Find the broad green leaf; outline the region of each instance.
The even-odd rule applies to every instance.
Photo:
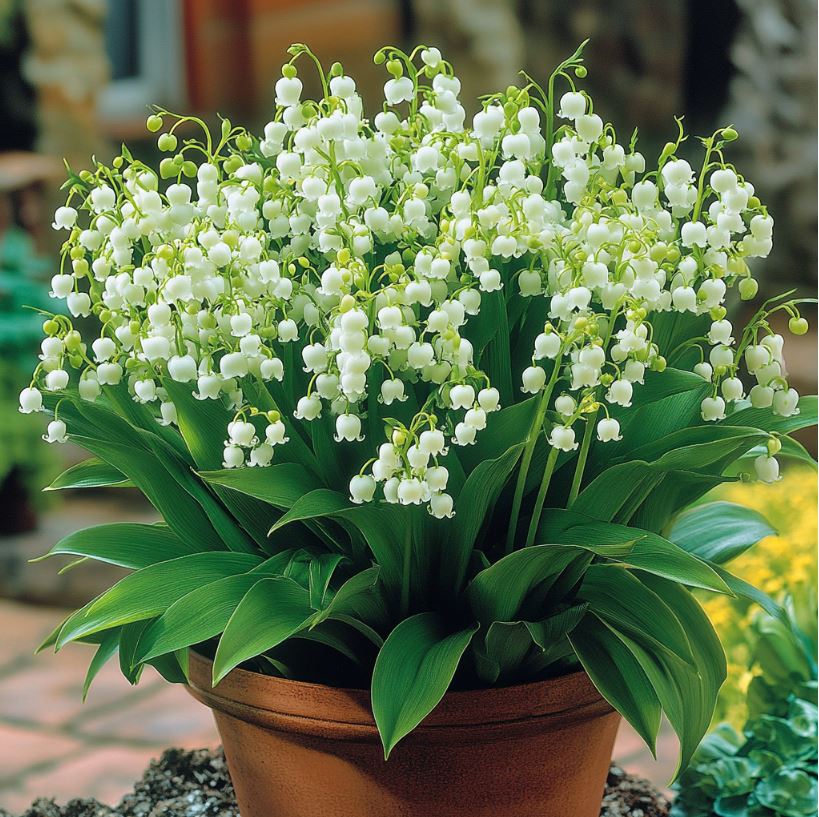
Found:
[[[103,386],[102,392],[105,403],[131,426],[154,437],[170,447],[176,454],[190,464],[189,452],[175,427],[161,425],[158,421],[158,412],[156,408],[134,400],[126,382],[122,382],[115,386],[109,385]],[[93,403],[86,401],[81,402],[81,411],[88,413],[101,406],[102,401],[98,400]],[[104,423],[97,423],[98,429],[108,428]]]
[[[342,562],[347,561],[345,557],[340,554],[328,554],[320,554],[312,559],[309,564],[308,587],[311,606],[318,610],[323,606],[327,592],[335,571]]]
[[[145,662],[156,669],[163,679],[170,683],[174,683],[185,684],[189,683],[188,662],[188,655],[186,650],[181,650],[176,652],[165,654],[151,659]]]
[[[354,504],[341,493],[321,488],[310,492],[301,497],[274,525],[270,531],[276,531],[295,521],[318,520],[325,518],[337,518],[350,523],[360,532],[381,568],[381,580],[390,589],[400,585],[402,569],[402,553],[400,544],[404,537],[412,509],[383,503]]]
[[[248,468],[226,469],[200,472],[200,476],[209,484],[218,485],[243,493],[281,509],[289,509],[303,496],[322,487],[318,479],[301,466],[294,463],[280,463],[261,468]]]
[[[226,576],[247,572],[262,561],[256,556],[227,552],[205,552],[180,557],[167,561],[153,564],[123,578],[107,591],[70,616],[63,625],[56,643],[58,649],[67,643],[103,630],[159,616],[175,601],[199,587]]]
[[[568,637],[581,663],[602,696],[625,718],[644,740],[653,754],[660,723],[661,706],[653,687],[642,668],[631,652],[615,634],[591,615],[587,615],[571,632]]]
[[[222,633],[230,617],[247,592],[259,581],[264,578],[264,573],[254,572],[225,577],[197,588],[170,605],[160,617],[150,625],[142,635],[135,657],[136,661],[142,662],[163,654],[201,643]]]
[[[196,474],[174,455],[167,445],[160,440],[147,436],[147,442],[151,450],[170,475],[201,507],[222,541],[233,551],[255,553],[257,549],[253,541],[226,509],[224,501],[218,501],[207,487]]]
[[[744,580],[732,574],[718,565],[714,564],[714,570],[718,573],[732,593],[738,597],[757,604],[770,615],[787,623],[788,619],[787,612],[767,594]]]
[[[656,593],[672,610],[687,634],[692,646],[694,661],[698,676],[697,683],[683,690],[687,734],[694,736],[693,745],[697,744],[708,730],[714,711],[719,691],[727,675],[726,658],[718,637],[710,621],[698,602],[690,592],[678,584],[643,572],[640,577],[642,582]]]
[[[813,395],[800,397],[798,404],[799,413],[788,417],[783,417],[773,413],[772,408],[755,408],[746,402],[743,406],[726,417],[720,424],[733,426],[739,425],[761,429],[768,432],[776,432],[782,434],[789,434],[797,430],[817,425],[817,397]]]
[[[228,621],[218,646],[213,665],[213,685],[217,684],[236,666],[273,648],[309,625],[315,612],[310,605],[308,591],[289,578],[276,577],[263,579],[255,584],[238,605]]]
[[[220,400],[196,400],[189,385],[181,384],[165,376],[162,384],[176,408],[178,427],[196,466],[201,469],[212,469],[221,467],[224,443],[227,436],[227,424],[233,417]]]
[[[509,683],[533,646],[533,638],[523,621],[493,622],[489,627],[484,637],[482,646],[475,645],[476,668],[480,679],[485,685],[495,685],[499,682]]]
[[[482,462],[470,473],[456,501],[462,512],[456,513],[449,542],[444,549],[441,562],[441,569],[444,585],[456,593],[460,590],[477,537],[503,488],[519,459],[524,446],[520,444],[509,449],[498,458]]]
[[[172,531],[164,526],[133,523],[113,523],[84,529],[70,534],[57,542],[43,558],[58,555],[72,555],[90,558],[127,568],[138,569],[157,563],[198,552],[194,544],[182,540]]]
[[[500,678],[503,682],[530,677],[525,674],[537,667],[537,671],[542,672],[550,663],[565,641],[566,635],[582,620],[588,606],[584,603],[560,611],[538,621],[492,622],[483,639],[477,638],[472,642],[479,675],[485,683],[495,685]],[[530,662],[526,659],[534,649],[537,653]]]
[[[696,556],[655,533],[634,527],[599,521],[573,510],[549,509],[543,516],[538,531],[538,539],[587,549],[599,556],[620,562],[693,587],[698,587],[722,593],[729,593],[727,586],[713,568]]]
[[[125,473],[144,494],[178,536],[194,539],[202,549],[224,550],[224,544],[205,514],[202,507],[167,471],[155,455],[145,450],[112,441],[74,436],[75,442]]]
[[[227,425],[233,416],[219,400],[198,400],[194,398],[190,386],[176,382],[169,378],[163,378],[163,384],[176,408],[178,426],[197,469],[215,469],[221,467]],[[226,493],[220,486],[212,489],[232,515],[257,544],[263,547],[267,544],[267,531],[272,521],[270,512],[262,505],[246,497]]]
[[[586,603],[581,603],[555,613],[539,621],[530,621],[524,622],[534,641],[542,650],[547,651],[574,629],[584,616],[587,609]]]
[[[644,641],[646,646],[652,649],[668,649],[688,665],[693,662],[692,649],[689,639],[673,612],[657,594],[653,592],[634,575],[625,568],[615,565],[598,564],[589,567],[578,593],[578,598],[588,603],[588,610],[617,630]]]
[[[622,441],[592,444],[586,472],[592,477],[609,466],[613,459],[630,459],[630,451],[690,425],[701,423],[700,404],[710,385],[693,373],[668,368],[662,373],[647,373],[644,385],[635,385],[632,405],[627,408],[615,406],[610,407],[610,414],[620,421],[623,434]]]
[[[738,556],[766,537],[776,535],[776,531],[759,512],[734,503],[719,501],[695,506],[682,513],[674,522],[668,534],[668,539],[689,552],[707,561],[722,564]]]
[[[623,644],[637,661],[645,673],[669,721],[680,740],[680,752],[677,773],[688,764],[703,735],[693,728],[691,722],[686,716],[691,708],[702,708],[703,691],[701,682],[695,670],[676,656],[653,645],[646,646],[633,632],[628,633],[607,622],[602,622]]]
[[[86,701],[91,685],[101,669],[117,652],[119,645],[119,639],[120,633],[118,627],[102,634],[102,638],[90,663],[84,680],[82,692],[82,701]]]
[[[739,456],[754,446],[768,439],[768,434],[757,429],[738,426],[726,426],[711,424],[681,429],[631,451],[629,458],[654,463],[667,470],[700,470],[722,459]]]
[[[637,577],[626,570],[615,566],[596,565],[590,568],[578,595],[588,601],[590,612],[616,635],[637,661],[645,673],[681,742],[680,766],[688,763],[703,734],[691,726],[697,722],[689,719],[689,711],[702,712],[715,702],[708,697],[717,693],[708,687],[700,676],[696,655],[700,647],[700,632],[683,629],[674,609]]]
[[[351,576],[316,615],[312,622],[314,627],[327,619],[337,619],[357,629],[370,640],[380,646],[383,640],[377,632],[386,626],[388,615],[384,599],[378,584],[380,569],[376,566],[364,570]]]
[[[117,628],[119,632],[119,662],[120,670],[124,677],[134,686],[138,683],[144,667],[135,663],[135,655],[141,636],[151,623],[151,619],[142,619],[127,623]]]
[[[299,497],[286,513],[271,527],[271,532],[278,530],[295,521],[302,521],[330,517],[343,513],[350,513],[356,510],[360,510],[363,506],[353,504],[346,496],[337,491],[325,488],[318,488]]]
[[[44,490],[49,491],[106,487],[132,487],[132,484],[122,472],[102,460],[95,458],[90,458],[67,469],[61,474]]]
[[[482,625],[488,626],[495,621],[514,621],[520,618],[520,611],[529,594],[549,579],[556,581],[561,572],[569,567],[578,554],[578,549],[572,546],[554,545],[536,545],[513,552],[477,574],[467,588],[466,593],[472,613]]]
[[[477,627],[452,632],[441,617],[434,613],[419,613],[404,620],[390,633],[379,653],[374,667],[372,683],[372,708],[387,759],[400,740],[416,727],[439,703],[449,688],[461,659]]]
[[[618,520],[633,526],[646,529],[655,533],[661,533],[679,512],[701,498],[714,488],[726,482],[734,482],[738,478],[722,474],[723,465],[711,467],[719,473],[702,473],[687,471],[676,471],[668,472],[660,483],[633,513],[629,512],[626,518]]]
[[[525,442],[537,409],[537,398],[532,397],[521,402],[506,406],[487,416],[487,427],[484,432],[477,434],[475,445],[458,448],[458,459],[462,462],[467,474],[483,462],[500,458],[510,449]]]

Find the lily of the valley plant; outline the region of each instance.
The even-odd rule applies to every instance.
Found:
[[[733,473],[778,479],[777,454],[807,456],[787,433],[815,421],[815,402],[789,388],[770,314],[784,310],[795,334],[807,330],[796,301],[783,298],[763,304],[744,326],[731,324],[724,306],[732,288],[746,301],[758,291],[746,260],[770,253],[773,221],[751,186],[727,161],[723,149],[738,136],[730,127],[702,140],[695,169],[681,156],[688,148],[681,126],[654,166],[598,116],[574,78],[585,75],[580,50],[556,69],[544,90],[531,79],[485,98],[471,120],[459,100],[460,82],[436,48],[384,49],[374,59],[389,72],[382,109],[369,119],[352,80],[337,63],[326,74],[306,46],[295,46],[276,86],[276,112],[260,137],[225,121],[215,136],[198,119],[157,111],[146,123],[167,155],[155,171],[128,153],[69,178],[54,226],[67,234],[51,293],[68,307],[45,320],[41,358],[20,408],[51,414],[46,440],[73,440],[94,456],[61,476],[51,488],[136,485],[163,516],[162,524],[108,524],[69,535],[50,552],[111,562],[134,571],[67,619],[45,643],[59,648],[74,640],[98,644],[88,681],[113,654],[133,682],[148,663],[173,680],[184,680],[188,647],[213,657],[214,683],[238,666],[295,679],[372,688],[372,707],[387,753],[433,709],[448,689],[533,681],[585,668],[601,692],[653,746],[663,711],[681,737],[684,765],[707,728],[726,667],[721,647],[690,587],[766,599],[719,567],[719,563],[760,528],[757,516],[737,506],[699,506],[675,525],[676,514]],[[303,57],[315,62],[324,95],[304,100],[296,66]],[[84,341],[72,319],[96,317],[100,336]],[[183,138],[192,124],[203,128],[202,139]]]

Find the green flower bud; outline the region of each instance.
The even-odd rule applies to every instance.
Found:
[[[157,145],[160,150],[164,152],[171,152],[177,149],[178,140],[175,135],[171,133],[162,133],[157,140]]]
[[[800,336],[806,334],[809,328],[808,321],[804,318],[800,316],[792,316],[789,321],[789,329],[792,334]]]
[[[172,159],[166,157],[161,160],[159,169],[160,171],[160,177],[163,179],[168,179],[177,175],[178,171],[177,167]]]
[[[741,280],[738,285],[738,290],[742,300],[751,300],[756,296],[759,288],[756,280],[750,277],[748,277]]]
[[[160,130],[162,126],[163,122],[162,117],[157,114],[153,114],[148,117],[146,123],[147,130],[151,132],[156,132]]]

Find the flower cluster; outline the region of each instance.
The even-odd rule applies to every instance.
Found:
[[[160,131],[158,146],[169,154],[155,171],[127,154],[71,179],[67,205],[56,210],[54,228],[67,232],[60,272],[52,278],[52,296],[65,300],[70,317],[97,316],[103,329],[88,348],[68,315],[50,316],[34,381],[20,396],[22,411],[40,410],[43,390],[57,393],[69,387],[73,367],[80,397],[94,401],[104,387],[125,382],[134,400],[154,408],[158,423],[175,424],[177,414],[162,381],[189,383],[197,399],[222,401],[235,415],[225,432],[224,467],[266,466],[289,437],[281,405],[256,405],[252,383],[295,382],[300,356],[307,384],[294,402],[295,419],[308,423],[331,414],[337,442],[365,440],[372,454],[349,485],[352,500],[426,504],[438,518],[454,513],[442,459],[450,445],[471,446],[500,405],[500,392],[476,363],[467,327],[487,298],[546,302],[545,319],[518,387],[560,419],[546,429],[554,449],[574,451],[578,422],[593,426],[600,441],[619,440],[621,428],[607,406],[628,407],[647,370],[662,372],[667,362],[653,335],[652,316],[669,311],[709,317],[710,329],[694,344],[702,359],[693,367],[713,388],[701,405],[704,420],[721,420],[728,404],[745,398],[740,366],[757,379],[748,399],[787,417],[798,409],[782,367],[782,339],[769,328],[765,309],[740,333],[726,320],[725,297],[733,284],[747,300],[757,292],[745,259],[769,254],[773,222],[751,187],[723,158],[723,146],[737,137],[729,127],[704,140],[704,162],[698,173],[678,154],[685,137],[668,144],[651,172],[634,144],[622,145],[572,80],[584,72],[577,53],[554,72],[572,88],[558,102],[532,82],[488,97],[470,122],[459,99],[460,82],[436,48],[419,48],[409,56],[389,47],[375,57],[389,72],[382,111],[368,120],[354,80],[336,63],[326,76],[317,64],[325,95],[305,101],[295,61],[312,53],[297,45],[277,84],[275,115],[258,138],[224,120],[218,143],[206,128],[203,141],[177,139],[178,124],[197,120],[160,111],[148,119],[148,130]],[[386,442],[373,410],[412,399],[411,421],[387,420]],[[776,479],[776,460],[764,456],[757,464],[761,479]],[[57,415],[45,438],[65,440],[65,427]],[[789,301],[792,331],[804,332],[804,320]]]

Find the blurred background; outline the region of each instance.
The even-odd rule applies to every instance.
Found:
[[[811,298],[817,293],[817,6],[813,0],[165,0],[0,0],[0,367],[0,807],[18,814],[35,796],[94,796],[113,804],[152,758],[169,745],[192,747],[216,743],[209,713],[177,689],[149,676],[133,691],[111,665],[102,672],[84,707],[80,701],[87,653],[81,648],[34,659],[33,648],[70,606],[79,605],[111,582],[115,568],[93,567],[58,574],[55,562],[27,564],[72,530],[105,521],[153,520],[153,510],[128,491],[55,497],[38,489],[83,453],[70,447],[41,444],[41,420],[16,413],[16,397],[37,352],[41,319],[23,306],[43,306],[58,244],[49,227],[63,177],[63,157],[77,170],[88,165],[90,156],[107,159],[123,140],[145,161],[158,155],[144,124],[151,103],[215,120],[217,112],[258,128],[269,120],[274,86],[289,43],[306,42],[328,65],[337,59],[356,80],[365,100],[378,101],[386,74],[370,58],[382,44],[439,46],[462,79],[464,102],[514,82],[521,67],[540,81],[586,37],[587,87],[599,112],[617,126],[622,140],[638,125],[642,152],[654,157],[675,132],[674,115],[685,114],[688,131],[707,135],[720,125],[733,124],[742,135],[728,156],[754,184],[776,220],[774,252],[759,268],[764,294],[792,288]],[[775,511],[783,533],[764,544],[765,557],[737,569],[774,592],[816,594],[816,472],[791,468],[775,493],[735,488],[731,498]],[[620,762],[664,785],[672,772],[675,747],[670,737],[661,741],[658,762],[649,759],[634,736],[624,731],[617,748]],[[801,393],[816,392],[815,308],[808,311],[812,332],[786,344],[789,375]],[[742,723],[742,691],[749,681],[737,646],[722,713]],[[746,611],[715,605],[712,616],[740,639]],[[812,433],[801,439],[814,454],[817,444]]]

